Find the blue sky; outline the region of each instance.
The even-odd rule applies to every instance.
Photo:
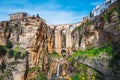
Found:
[[[93,8],[95,8],[95,6],[102,4],[102,2],[105,0],[0,0],[0,21],[7,20],[9,20],[9,14],[19,12],[26,12],[31,15],[35,14],[33,15],[39,14],[40,16],[41,17],[45,19],[48,24],[59,24],[74,23],[79,22],[83,17],[88,15]]]

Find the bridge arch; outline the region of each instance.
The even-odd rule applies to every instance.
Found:
[[[63,28],[60,32],[61,36],[61,40],[62,46],[61,45],[62,48],[66,48],[66,32],[68,32],[64,29]]]
[[[66,50],[64,49],[63,50],[62,48],[61,53],[64,58],[67,54]]]
[[[75,27],[72,25],[71,26],[70,24],[69,29],[71,33],[73,31]]]
[[[61,53],[63,48],[65,49],[65,53],[67,54],[71,53],[72,45],[73,45],[72,40],[72,32],[76,27],[81,25],[80,21],[79,23],[71,24],[64,24],[54,25],[50,25],[50,27],[54,30],[55,34],[55,51],[58,51],[56,52]]]

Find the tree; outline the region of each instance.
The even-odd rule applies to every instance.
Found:
[[[1,46],[0,44],[0,55],[4,56],[6,54],[6,50],[5,46]]]
[[[13,47],[12,42],[11,41],[7,41],[6,45],[6,49],[7,48],[9,49]]]
[[[8,57],[10,58],[14,57],[14,50],[10,49],[8,52]]]
[[[39,14],[37,14],[36,17],[39,18],[40,18]]]
[[[35,15],[34,16],[33,14],[32,19],[35,19]]]
[[[94,17],[93,16],[92,10],[90,13],[90,18]]]

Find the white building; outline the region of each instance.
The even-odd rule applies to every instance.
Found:
[[[118,0],[105,0],[101,6],[95,6],[97,7],[93,9],[92,12],[92,16],[94,17],[99,15],[104,12],[107,8],[109,8],[110,5],[117,1]]]
[[[100,10],[99,12],[100,8],[100,6],[95,6],[97,7],[93,9],[92,12],[93,16],[96,16],[100,14]]]

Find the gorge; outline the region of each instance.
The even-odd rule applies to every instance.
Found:
[[[120,0],[117,0],[113,3],[100,14],[101,15],[93,16],[92,12],[89,19],[89,17],[84,17],[82,21],[77,23],[71,24],[66,24],[50,25],[46,24],[45,20],[40,17],[38,16],[40,15],[34,16],[27,16],[27,14],[23,12],[21,13],[10,14],[10,20],[8,21],[4,21],[0,22],[0,80],[120,80]],[[21,17],[23,18],[16,16],[18,14],[23,16]]]

